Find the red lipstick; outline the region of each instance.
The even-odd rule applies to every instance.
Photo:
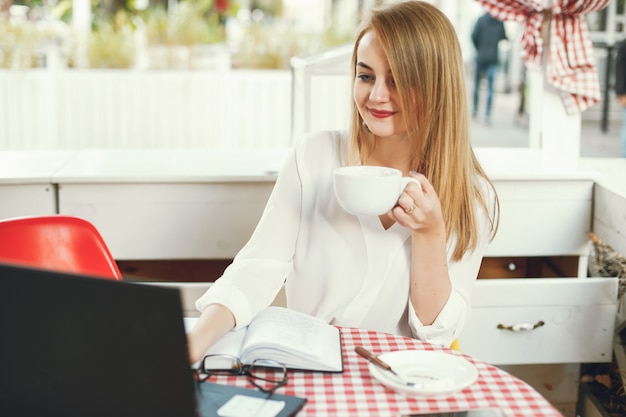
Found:
[[[386,118],[394,115],[396,113],[392,111],[379,110],[373,109],[369,109],[370,114],[374,117],[377,118]]]

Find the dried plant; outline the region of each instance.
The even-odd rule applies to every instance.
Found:
[[[619,281],[618,299],[626,292],[626,258],[615,250],[593,233],[590,233],[590,238],[592,242],[592,252],[589,261],[589,272],[591,276],[608,277],[617,277]]]

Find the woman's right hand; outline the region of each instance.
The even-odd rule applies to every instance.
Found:
[[[221,304],[211,304],[202,312],[200,317],[193,328],[187,334],[188,347],[190,362],[195,363],[203,358],[208,348],[225,334],[235,327],[235,319],[231,311]]]
[[[445,226],[440,201],[432,185],[424,175],[412,172],[411,177],[418,179],[419,184],[409,183],[405,188],[398,200],[398,205],[391,210],[390,217],[400,224],[423,236],[433,235],[440,237],[445,234]]]

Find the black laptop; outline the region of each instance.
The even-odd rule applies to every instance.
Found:
[[[94,278],[5,265],[0,265],[0,416],[161,417],[217,416],[217,409],[236,394],[262,396],[262,392],[206,383],[198,384],[194,381],[188,355],[180,295],[177,289]],[[285,402],[285,406],[278,416],[294,415],[305,404],[305,399],[275,393],[271,399]]]

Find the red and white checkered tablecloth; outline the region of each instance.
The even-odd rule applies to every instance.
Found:
[[[298,413],[298,417],[313,416],[398,416],[410,414],[457,411],[491,408],[501,409],[507,417],[562,417],[561,413],[528,384],[500,369],[448,349],[430,345],[419,340],[383,333],[354,328],[341,328],[343,348],[344,373],[330,373],[290,371],[288,384],[276,392],[308,398],[305,407]],[[354,352],[354,346],[362,346],[376,354],[409,349],[446,351],[451,354],[462,356],[476,366],[479,372],[478,381],[466,388],[449,396],[429,397],[414,397],[398,393],[383,386],[370,374],[367,361]],[[249,388],[254,388],[245,378],[230,376],[221,376],[210,379],[213,382]]]

